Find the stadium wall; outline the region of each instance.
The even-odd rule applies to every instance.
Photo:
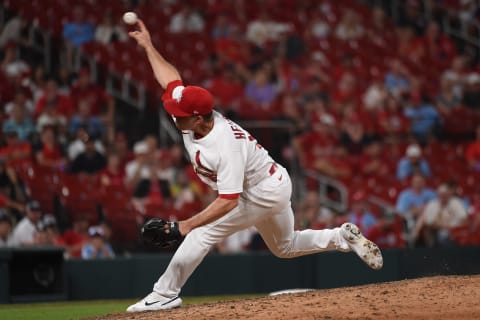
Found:
[[[435,275],[470,274],[480,274],[480,247],[399,250],[385,250],[384,255],[385,261],[384,268],[379,271],[372,271],[352,254],[334,252],[309,256],[288,260],[279,259],[268,253],[252,253],[236,255],[209,255],[186,284],[182,292],[183,296],[238,294],[265,293],[280,290],[296,288],[313,288],[320,289],[341,287]],[[80,260],[63,260],[61,251],[55,250],[46,251],[48,258],[42,258],[41,249],[31,250],[0,250],[0,303],[35,301],[109,299],[120,299],[140,297],[151,291],[153,284],[166,267],[170,259],[170,255],[136,255],[132,257],[90,261]],[[53,279],[48,265],[55,274]]]

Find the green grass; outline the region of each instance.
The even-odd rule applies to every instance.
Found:
[[[132,300],[105,300],[103,301],[84,301],[64,302],[46,303],[24,304],[12,304],[0,305],[0,320],[76,320],[89,317],[99,316],[115,312],[124,312],[127,306],[136,301]],[[253,297],[256,295],[239,295],[235,296],[218,296],[196,297],[187,297],[183,299],[184,304],[199,304],[227,300]]]

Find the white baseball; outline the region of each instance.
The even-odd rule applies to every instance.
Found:
[[[137,16],[135,12],[125,12],[123,16],[123,21],[127,24],[133,25],[134,24],[137,22]]]

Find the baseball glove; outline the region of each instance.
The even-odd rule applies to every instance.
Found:
[[[160,218],[153,218],[145,223],[141,231],[143,240],[145,243],[156,247],[165,248],[177,245],[183,240],[183,238],[180,233],[178,223],[177,221],[166,221]]]

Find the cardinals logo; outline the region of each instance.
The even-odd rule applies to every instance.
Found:
[[[195,159],[195,163],[193,164],[195,172],[199,175],[201,175],[209,179],[214,182],[217,182],[217,174],[213,171],[203,166],[200,160],[200,151],[197,151],[196,154]]]

